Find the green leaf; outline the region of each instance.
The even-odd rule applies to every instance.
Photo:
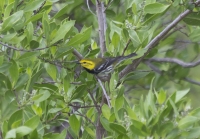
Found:
[[[116,48],[116,45],[117,47],[120,41],[120,36],[115,32],[113,35],[112,40],[113,41],[111,41],[115,48]]]
[[[10,63],[3,63],[0,67],[0,72],[4,72],[9,70],[7,69],[11,68],[9,67],[12,66],[12,63],[8,62]]]
[[[191,116],[187,116],[183,118],[179,121],[178,125],[180,129],[184,129],[188,128],[193,125],[199,121],[199,118],[197,117]]]
[[[32,129],[32,131],[36,129],[38,126],[40,121],[40,117],[37,115],[34,116],[28,120],[24,123],[24,126],[28,127]]]
[[[110,111],[110,107],[109,109],[108,105],[104,104],[101,109],[102,109],[102,113],[105,118],[108,119],[109,119],[111,114]]]
[[[5,96],[1,97],[0,100],[3,105],[0,105],[1,107],[0,106],[1,110],[1,119],[4,120],[8,120],[11,116],[12,114],[18,110],[18,105],[16,100],[16,96],[15,96],[13,91],[8,90],[8,91],[5,92]],[[13,122],[11,121],[10,121],[10,124]],[[1,77],[0,75],[0,79],[2,79]],[[17,120],[19,120],[18,118]],[[8,125],[10,126],[12,125],[10,125]]]
[[[31,49],[35,49],[39,47],[40,46],[39,42],[35,40],[31,40],[30,43],[30,47]]]
[[[138,80],[142,78],[143,78],[149,74],[149,72],[132,72],[128,74],[123,78],[125,82],[126,81]]]
[[[55,38],[53,38],[53,39],[50,43],[51,45],[64,38],[68,31],[74,26],[75,22],[76,21],[67,21],[69,22],[64,22],[60,27],[56,33]]]
[[[4,19],[8,18],[9,17],[13,7],[14,3],[15,2],[11,3],[10,4],[6,6],[4,14]]]
[[[139,121],[135,120],[131,120],[133,121],[131,126],[130,127],[132,133],[140,136],[146,136],[150,133],[149,132],[147,128],[144,124]]]
[[[75,99],[80,98],[84,95],[85,95],[85,91],[87,87],[85,86],[87,85],[79,85],[81,86],[77,87],[71,99],[71,100]]]
[[[83,128],[86,130],[89,135],[93,138],[95,138],[95,133],[91,128],[87,127]]]
[[[70,86],[70,80],[68,79],[70,79],[69,75],[66,75],[63,80],[64,91],[67,92],[68,92],[68,90]]]
[[[67,7],[70,5],[66,4],[66,6],[64,6],[61,10],[56,13],[52,19],[58,18],[59,17],[65,14],[66,14],[66,10],[70,7]]]
[[[101,124],[103,125],[104,129],[110,132],[112,132],[112,130],[109,126],[109,121],[105,118],[102,116],[101,115],[100,120]]]
[[[56,81],[57,74],[57,70],[56,66],[48,63],[45,63],[45,68],[47,72],[54,81]]]
[[[19,63],[20,62],[26,61],[30,60],[37,55],[38,55],[38,52],[27,52],[23,54],[18,58]]]
[[[26,31],[27,37],[27,41],[30,42],[32,40],[34,32],[33,26],[32,22],[29,22],[27,25],[27,33]]]
[[[35,104],[36,102],[36,104],[46,100],[51,96],[50,92],[47,90],[40,90],[38,95],[33,96],[32,99],[34,102]]]
[[[16,138],[16,130],[14,129],[11,130],[6,133],[5,139],[9,139]]]
[[[159,3],[151,3],[153,4],[149,4],[144,7],[144,11],[145,13],[154,14],[161,13],[165,11],[170,5],[166,5]]]
[[[32,129],[28,127],[24,126],[21,126],[15,129],[16,131],[16,137],[19,138],[23,137],[23,136],[27,135],[32,132]]]
[[[34,88],[43,89],[43,90],[47,90],[55,92],[59,90],[57,86],[53,84],[48,83],[44,83],[38,84],[39,83],[35,84],[34,83]]]
[[[27,91],[30,91],[35,83],[44,71],[44,68],[41,69],[32,76],[28,82],[27,89],[26,87]]]
[[[110,128],[119,134],[126,134],[127,132],[125,128],[121,125],[114,123],[110,123],[109,126]]]
[[[130,30],[129,33],[129,35],[134,45],[135,44],[140,45],[141,43],[141,41],[136,31],[132,30]]]
[[[31,18],[30,16],[30,20],[29,18],[26,22],[27,25],[29,22],[33,22],[39,20],[41,17],[42,19],[43,13],[39,13],[35,15],[34,14]]]
[[[82,43],[89,39],[91,35],[91,33],[92,27],[90,27],[86,29],[81,33],[77,34],[73,37],[72,37],[68,43],[66,44],[69,46],[77,46],[77,45]]]
[[[191,13],[184,18],[183,19],[184,22],[189,25],[196,26],[200,26],[200,13],[198,12],[195,13],[194,11],[193,13]]]
[[[80,122],[75,115],[73,115],[69,117],[69,123],[71,128],[76,135],[77,136],[78,136],[80,128]]]
[[[45,0],[34,0],[34,1],[27,3],[27,4],[23,10],[26,12],[37,10],[42,4],[44,1]]]
[[[163,104],[165,102],[166,98],[166,92],[164,90],[160,90],[162,91],[159,91],[157,98],[159,104]]]
[[[175,103],[176,103],[180,101],[189,91],[191,89],[188,89],[184,90],[178,91],[176,92]]]
[[[9,119],[8,124],[9,129],[12,127],[14,122],[18,121],[23,119],[23,110],[19,110],[15,112],[14,112]]]
[[[44,34],[46,39],[47,45],[49,44],[50,40],[50,28],[48,18],[48,16],[46,12],[43,14],[42,23],[44,31]]]
[[[13,60],[12,61],[12,66],[10,66],[9,71],[13,84],[14,85],[18,79],[19,75],[18,67],[17,63]]]
[[[23,15],[24,14],[22,10],[17,12],[16,12],[12,15],[10,16],[6,19],[5,20],[2,25],[2,32],[4,32],[12,28],[16,22],[17,23],[20,19],[21,21],[21,19]]]
[[[56,113],[62,110],[62,108],[52,108],[48,110],[48,113]]]
[[[41,117],[42,115],[42,108],[35,105],[31,105],[31,107],[35,114]]]

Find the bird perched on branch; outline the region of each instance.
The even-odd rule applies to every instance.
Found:
[[[82,59],[77,63],[81,64],[81,65],[85,70],[86,68],[86,71],[92,74],[101,75],[107,75],[112,72],[117,65],[123,61],[127,59],[131,58],[135,56],[137,56],[137,54],[136,53],[132,53],[132,54],[125,56],[112,57],[102,58],[86,58]]]

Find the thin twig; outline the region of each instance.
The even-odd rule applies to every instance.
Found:
[[[43,57],[39,57],[37,58],[47,63],[58,66],[58,67],[67,69],[67,70],[71,71],[71,69],[67,67],[62,65],[63,64],[59,64],[53,61],[51,61],[47,59],[41,58]]]
[[[67,105],[78,108],[87,108],[96,107],[96,105],[82,106],[78,106],[70,104]],[[100,106],[97,105],[99,108]]]
[[[82,114],[78,111],[77,112],[79,113],[73,113],[76,115],[82,116],[83,117],[88,121],[95,127],[97,126],[90,120],[92,119],[90,119],[86,116]]]
[[[127,43],[123,51],[122,56],[124,56],[124,54],[128,47],[131,41],[131,40],[130,38],[127,42]]]
[[[109,96],[108,96],[104,87],[100,79],[96,76],[97,79],[102,89],[104,95],[107,101],[109,107],[111,108],[110,99],[109,101]]]
[[[18,51],[29,52],[38,51],[50,48],[52,46],[49,47],[39,48],[28,50],[24,49],[20,49],[9,45],[2,42],[0,42],[0,44],[8,48]]]
[[[114,0],[109,0],[109,1],[104,11],[106,11],[110,6],[113,1]]]
[[[80,60],[84,57],[75,49],[74,48],[72,52],[78,59],[79,60]]]
[[[93,94],[89,91],[91,90],[88,90],[88,91],[93,102],[99,114],[101,114],[101,109],[97,106],[99,106],[94,98]]]
[[[187,63],[181,60],[174,58],[152,58],[148,59],[148,61],[153,62],[163,62],[174,63],[179,65],[185,68],[189,68],[194,67],[200,65],[200,60],[199,60],[195,62],[189,62]]]
[[[200,86],[200,82],[193,80],[189,78],[185,77],[184,80],[193,84],[198,85]]]
[[[163,75],[165,73],[167,72],[163,72],[157,67],[150,62],[149,61],[145,61],[146,64],[153,70],[157,73]],[[187,77],[185,77],[179,80],[183,80],[193,84],[198,85],[200,86],[200,82],[196,81],[193,80]],[[166,73],[165,75],[167,75]],[[170,77],[171,77],[171,76],[170,75]],[[173,77],[172,76],[172,78],[173,78]]]
[[[90,7],[89,2],[89,0],[86,0],[87,2],[87,6],[89,11],[95,16],[97,16],[91,11]]]

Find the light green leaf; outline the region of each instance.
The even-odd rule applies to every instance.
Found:
[[[16,129],[13,129],[9,131],[6,133],[5,139],[11,139],[16,138]]]
[[[34,102],[35,104],[36,102],[36,104],[46,100],[51,96],[50,92],[47,90],[40,90],[38,95],[33,96],[32,99]]]
[[[23,137],[23,136],[27,135],[32,132],[32,129],[28,127],[24,126],[21,126],[15,129],[16,131],[16,137],[19,138]]]
[[[24,123],[24,126],[26,126],[32,129],[32,131],[36,129],[38,126],[40,121],[40,117],[37,115],[34,116],[28,120]]]
[[[179,121],[178,125],[180,127],[178,128],[184,129],[188,128],[192,125],[198,122],[199,120],[199,118],[197,117],[191,116],[187,116],[183,118]]]
[[[31,2],[30,2],[25,6],[24,11],[27,12],[36,10],[41,6],[44,1],[45,0],[35,0]]]
[[[178,91],[176,92],[175,103],[176,103],[182,99],[189,91],[191,89],[188,89],[184,90]]]
[[[69,46],[75,46],[82,43],[87,40],[91,37],[91,33],[92,27],[90,27],[86,29],[81,33],[77,34],[73,37],[72,37],[68,43],[66,44]]]
[[[30,60],[38,54],[37,52],[27,52],[23,54],[18,58],[18,60],[19,62],[26,61],[30,59]]]
[[[62,110],[62,108],[53,108],[49,109],[48,113],[56,113]]]
[[[78,136],[80,128],[80,122],[75,115],[73,115],[69,117],[69,123],[71,128],[76,135],[77,136]]]
[[[164,90],[160,90],[162,91],[159,91],[157,98],[159,104],[163,104],[165,102],[166,98],[166,92]]]
[[[18,67],[17,63],[13,60],[12,61],[12,66],[10,66],[9,71],[13,84],[14,86],[17,80],[18,80],[19,74]]]
[[[104,104],[102,107],[102,112],[103,116],[107,119],[109,119],[111,114],[110,111],[110,107],[109,109],[108,105]]]
[[[149,4],[144,7],[144,11],[145,13],[154,14],[161,13],[165,11],[170,5],[166,5],[159,3],[151,3],[153,4]]]
[[[57,74],[57,70],[56,66],[48,63],[45,63],[45,68],[47,72],[54,81],[56,80]]]
[[[10,16],[6,19],[5,20],[2,25],[2,32],[6,31],[13,27],[15,23],[17,23],[20,19],[21,21],[21,19],[23,15],[24,14],[22,10],[20,11],[19,11]]]
[[[74,26],[75,22],[75,21],[70,20],[72,21],[65,22],[62,24],[56,33],[55,38],[53,38],[53,39],[50,43],[51,45],[64,38],[68,31]]]

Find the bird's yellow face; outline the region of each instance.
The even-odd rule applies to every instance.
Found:
[[[85,68],[86,68],[90,70],[94,69],[95,65],[95,63],[91,60],[87,59],[83,59],[78,62],[82,65],[80,66],[83,66]]]

